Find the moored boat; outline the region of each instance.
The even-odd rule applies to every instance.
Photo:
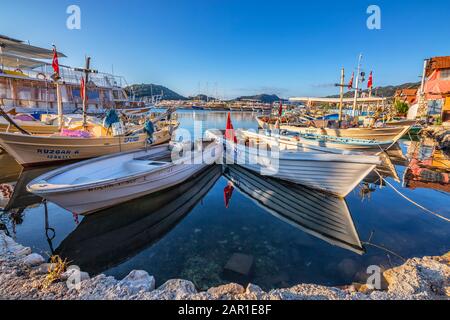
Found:
[[[208,133],[226,146],[225,160],[227,164],[237,163],[245,168],[258,173],[330,193],[340,197],[346,197],[360,182],[367,175],[381,162],[379,157],[375,155],[369,155],[334,149],[310,146],[299,143],[293,144],[288,148],[280,143],[277,138],[262,135],[241,130],[236,130],[237,140],[245,144],[231,142],[212,132]]]
[[[325,128],[303,127],[294,126],[286,125],[281,125],[279,129],[303,134],[311,134],[332,136],[359,139],[382,141],[391,141],[392,143],[396,142],[401,138],[409,131],[410,127],[408,126],[391,127],[371,128],[353,128],[341,129]]]
[[[203,143],[200,150],[196,149],[192,150],[189,143],[189,150],[185,150],[186,144],[175,144],[175,150],[170,150],[169,144],[159,146],[145,150],[128,152],[111,155],[82,162],[67,166],[45,174],[30,182],[27,189],[31,192],[59,205],[64,208],[74,213],[85,215],[103,209],[165,189],[181,183],[216,161],[221,154],[218,143],[213,141],[208,143]],[[175,151],[177,155],[182,153],[179,159],[170,161],[170,157]],[[168,159],[168,161],[157,161],[160,159]]]

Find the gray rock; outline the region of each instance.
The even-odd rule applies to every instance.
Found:
[[[154,300],[187,300],[191,299],[197,294],[197,290],[192,282],[186,280],[176,279],[172,279],[174,280],[169,280],[156,290],[152,291],[147,297],[147,299]]]
[[[27,255],[22,261],[24,264],[30,267],[37,266],[45,262],[45,260],[41,255],[34,253]]]
[[[151,291],[155,289],[155,278],[149,275],[146,271],[140,270],[132,270],[129,275],[119,282],[118,286],[122,288],[125,287],[128,289],[131,294],[135,294],[141,291]]]
[[[237,295],[242,294],[246,291],[245,290],[241,285],[233,283],[228,284],[211,288],[206,292],[209,294],[215,299],[221,300],[226,299],[230,299]]]
[[[46,274],[50,272],[48,271],[54,270],[52,269],[56,268],[56,264],[52,263],[44,263],[35,268],[35,272],[38,274]]]

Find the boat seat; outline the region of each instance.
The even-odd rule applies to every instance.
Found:
[[[128,161],[124,163],[124,167],[128,172],[133,173],[148,171],[164,165],[165,163],[158,162],[152,161],[138,160],[134,160],[132,161]]]
[[[93,180],[87,177],[79,177],[73,181],[72,184],[84,184],[91,181]]]

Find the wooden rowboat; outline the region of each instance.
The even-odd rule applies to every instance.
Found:
[[[212,132],[207,133],[226,145],[225,160],[227,164],[237,164],[249,170],[268,176],[302,185],[341,197],[345,197],[381,162],[379,156],[370,155],[335,149],[317,147],[296,143],[287,148],[281,144],[278,139],[237,129],[238,141],[245,141],[249,144],[235,144]]]
[[[376,128],[359,128],[337,129],[326,128],[302,127],[292,126],[286,125],[281,125],[279,129],[303,134],[311,134],[332,136],[339,137],[351,138],[360,139],[382,141],[389,141],[393,143],[397,142],[401,138],[410,130],[409,126],[390,127]]]
[[[174,150],[169,149],[169,144],[153,147],[148,150],[134,151],[110,155],[73,164],[42,175],[29,183],[27,190],[50,201],[55,203],[73,213],[85,215],[156,192],[163,190],[181,183],[198,173],[209,165],[215,163],[221,154],[218,143],[214,141],[203,145],[201,150],[195,149],[191,151],[191,146],[189,142],[189,153],[185,149],[185,144],[175,144]],[[170,159],[171,154],[177,154],[184,152],[175,162]],[[168,157],[168,160],[162,161],[154,160]]]
[[[162,130],[156,131],[153,135],[153,142],[149,144],[147,134],[144,133],[127,136],[105,136],[85,138],[77,137],[69,137],[56,135],[50,136],[43,136],[6,133],[0,133],[0,145],[20,164],[25,167],[52,164],[65,161],[70,161],[86,159],[115,153],[141,149],[153,145],[158,145],[170,141],[171,137],[171,128],[164,127]]]

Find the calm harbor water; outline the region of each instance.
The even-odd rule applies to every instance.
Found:
[[[262,182],[260,176],[230,168],[213,167],[180,186],[114,208],[86,218],[77,217],[49,202],[45,207],[39,199],[25,192],[27,182],[49,169],[38,169],[21,173],[12,160],[3,154],[0,159],[0,182],[4,191],[9,187],[12,194],[0,200],[0,207],[6,207],[6,211],[0,212],[0,227],[5,229],[19,242],[44,255],[59,254],[93,275],[101,272],[123,279],[132,269],[143,269],[155,276],[158,285],[173,277],[191,280],[201,289],[233,281],[243,283],[252,282],[266,289],[290,286],[302,282],[332,285],[341,285],[365,280],[367,267],[371,265],[390,267],[403,263],[400,258],[443,254],[450,250],[450,225],[406,200],[390,187],[377,185],[378,175],[371,175],[344,200],[331,200],[329,196],[270,180]],[[389,154],[395,168],[379,168],[388,181],[403,194],[427,208],[446,217],[450,216],[448,176],[448,160],[440,154],[435,164],[441,168],[421,172],[421,161],[430,166],[433,149],[425,143],[404,140]],[[342,228],[356,231],[355,236],[345,242],[335,238],[333,232],[325,231],[318,235],[316,226],[299,217],[312,212],[337,214],[343,217]],[[226,113],[201,111],[179,111],[180,126],[193,133],[194,121],[202,121],[203,129],[212,128],[225,129]],[[257,128],[253,113],[234,112],[231,117],[236,128]],[[283,199],[286,188],[290,190],[290,201],[299,208],[292,210],[283,205],[283,201],[276,202],[264,197],[264,192]],[[228,192],[227,205],[223,195],[230,178],[238,182],[233,192]],[[249,192],[246,186],[252,186],[256,193]],[[426,182],[416,176],[429,178]]]

